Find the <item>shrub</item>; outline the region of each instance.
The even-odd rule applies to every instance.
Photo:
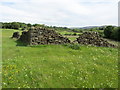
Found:
[[[116,27],[116,29],[115,27],[112,33],[112,39],[120,41],[120,27]]]
[[[11,24],[11,28],[14,29],[19,29],[20,27],[19,23],[15,22],[12,22]]]
[[[72,36],[70,35],[72,34],[68,33],[63,34],[65,35]]]
[[[104,34],[106,38],[111,38],[112,32],[114,28],[113,26],[107,26],[104,31]]]
[[[120,41],[120,27],[107,26],[104,31],[104,33],[105,37],[111,39]]]
[[[120,41],[120,27],[118,27],[118,41]]]
[[[76,36],[78,34],[74,33],[73,35]]]

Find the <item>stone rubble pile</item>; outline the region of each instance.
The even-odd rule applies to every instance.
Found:
[[[44,44],[42,45],[49,44],[61,44],[70,43],[70,40],[68,38],[64,37],[58,33],[57,34],[54,30],[50,30],[45,28],[39,28],[41,27],[37,28],[32,28],[28,31],[23,31],[21,36],[19,40],[21,40],[21,41],[26,43],[30,45],[39,45]]]
[[[110,43],[106,40],[105,40],[99,36],[100,35],[96,32],[84,32],[83,34],[79,36],[76,40],[79,44],[90,45],[96,46],[107,47],[114,47],[116,46]]]
[[[20,38],[20,36],[19,32],[14,32],[12,36],[12,38],[18,38],[16,39]]]

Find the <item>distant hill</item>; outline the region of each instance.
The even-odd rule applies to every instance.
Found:
[[[100,27],[104,27],[102,26],[89,26],[80,28],[81,29],[88,29]]]
[[[95,28],[99,27],[97,28],[101,27],[101,28],[104,27],[108,26],[109,25],[106,25],[102,26],[92,26],[80,27],[71,27],[71,29],[88,29]],[[115,27],[116,27],[116,26],[115,25]]]

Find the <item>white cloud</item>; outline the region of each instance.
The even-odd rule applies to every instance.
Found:
[[[78,26],[95,25],[99,25],[108,24],[117,25],[117,4],[118,0],[8,0],[0,0],[1,4],[0,3],[0,8],[2,9],[0,13],[0,21],[17,21],[31,23],[42,23],[50,25],[70,26]],[[12,3],[12,4],[10,3],[11,1]]]

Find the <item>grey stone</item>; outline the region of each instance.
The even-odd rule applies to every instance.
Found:
[[[20,37],[19,41],[20,39],[21,41],[30,45],[34,45],[45,44],[59,44],[70,43],[70,40],[68,38],[64,37],[58,33],[57,34],[54,30],[50,30],[45,28],[38,27],[40,28],[32,28],[28,31],[23,31],[21,36]]]

